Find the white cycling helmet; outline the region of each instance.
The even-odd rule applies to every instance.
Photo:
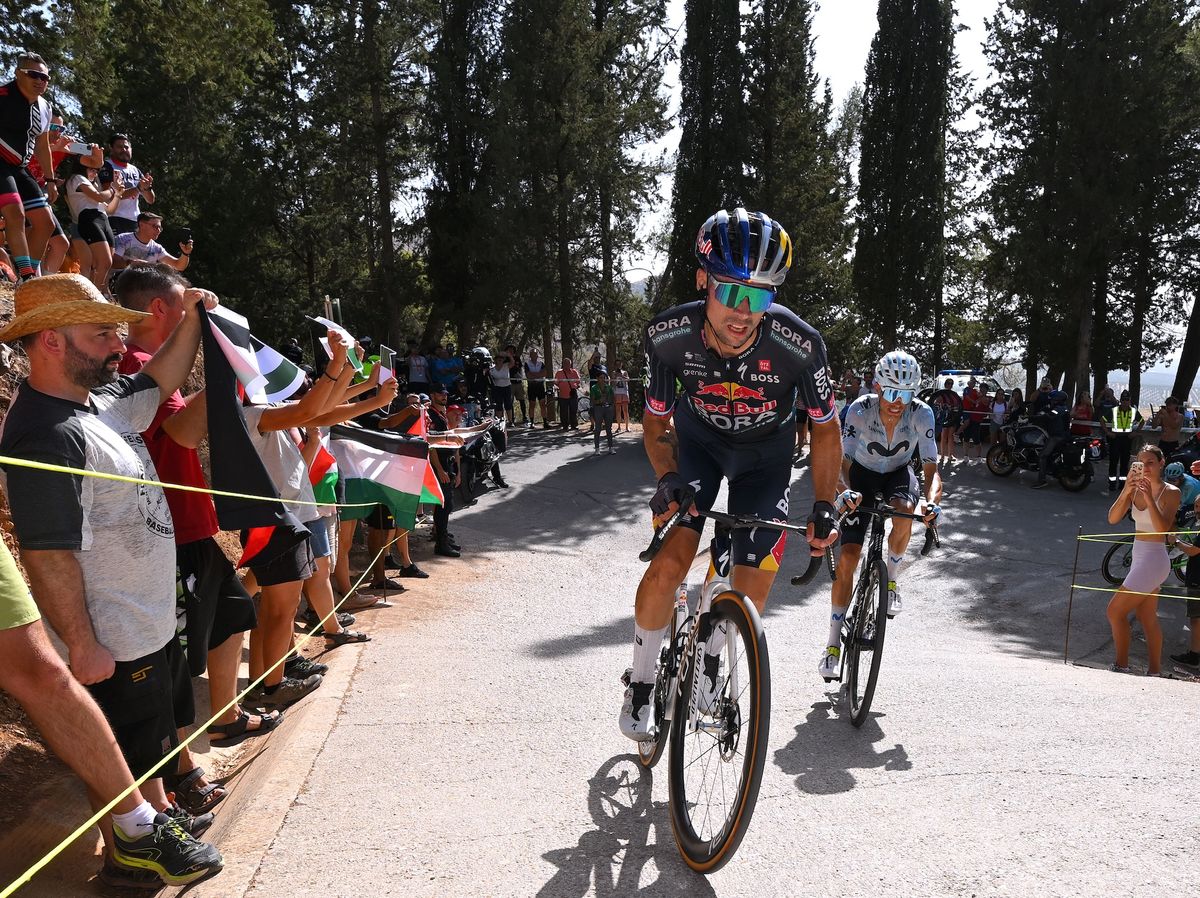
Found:
[[[915,390],[919,388],[921,377],[921,369],[915,357],[906,352],[897,350],[885,354],[879,361],[876,368],[876,379],[881,389]]]

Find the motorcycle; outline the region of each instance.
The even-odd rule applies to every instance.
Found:
[[[996,476],[1007,477],[1017,470],[1039,471],[1041,453],[1051,438],[1045,429],[1033,423],[1011,422],[1001,429],[1003,440],[993,445],[987,453],[986,462],[989,471]],[[1092,437],[1069,435],[1050,458],[1046,473],[1056,478],[1065,490],[1075,492],[1083,491],[1094,477],[1093,456],[1098,450],[1098,441]]]
[[[502,414],[488,430],[474,437],[463,447],[461,455],[462,469],[462,490],[465,498],[469,503],[481,490],[482,484],[488,477],[492,476],[507,444],[506,422]]]

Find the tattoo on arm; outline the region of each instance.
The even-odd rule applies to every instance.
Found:
[[[657,442],[666,445],[670,449],[673,463],[677,468],[678,462],[678,441],[676,433],[672,430],[668,430],[659,436]]]

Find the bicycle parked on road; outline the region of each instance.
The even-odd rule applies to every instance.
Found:
[[[888,617],[888,580],[884,555],[885,523],[886,518],[900,518],[923,522],[923,516],[896,511],[882,502],[882,494],[876,494],[873,505],[862,504],[855,511],[845,513],[837,524],[840,531],[847,516],[867,514],[872,516],[866,540],[867,551],[860,558],[856,578],[842,628],[842,669],[837,680],[843,684],[848,697],[851,723],[860,728],[868,718],[880,670]],[[928,526],[921,555],[926,556],[939,541],[936,527]]]
[[[639,760],[648,768],[657,764],[669,742],[669,784],[671,821],[677,844],[689,868],[706,873],[717,871],[733,856],[750,823],[765,765],[770,713],[770,665],[764,628],[753,602],[743,593],[731,588],[728,546],[732,529],[763,527],[804,535],[806,527],[706,510],[704,516],[716,521],[717,533],[710,545],[710,566],[695,613],[690,612],[685,593],[680,594],[659,662],[655,685],[655,737],[638,744]],[[702,702],[702,677],[695,676],[710,639],[718,629],[724,637],[723,662],[714,688]],[[640,559],[649,562],[685,511],[681,509],[660,527]],[[805,574],[791,580],[798,586],[814,577],[823,557],[814,555]],[[631,671],[626,671],[623,681],[627,687]]]

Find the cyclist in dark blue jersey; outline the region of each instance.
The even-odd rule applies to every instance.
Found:
[[[773,301],[791,263],[791,242],[784,228],[765,214],[738,209],[714,213],[697,235],[696,252],[705,276],[705,299],[662,312],[649,323],[644,343],[648,373],[643,444],[660,481],[650,505],[658,525],[681,507],[691,508],[645,572],[637,591],[633,667],[620,719],[621,732],[634,740],[652,739],[654,672],[673,609],[673,596],[695,556],[704,523],[703,512],[711,508],[723,478],[729,481],[728,511],[777,521],[788,519],[797,398],[810,415],[814,503],[807,534],[810,550],[817,555],[837,539],[833,502],[841,459],[840,432],[822,338],[815,328]],[[732,544],[733,584],[762,610],[781,562],[785,536],[761,528],[735,531]],[[717,683],[722,650],[715,637],[709,640],[704,664],[705,682]]]

